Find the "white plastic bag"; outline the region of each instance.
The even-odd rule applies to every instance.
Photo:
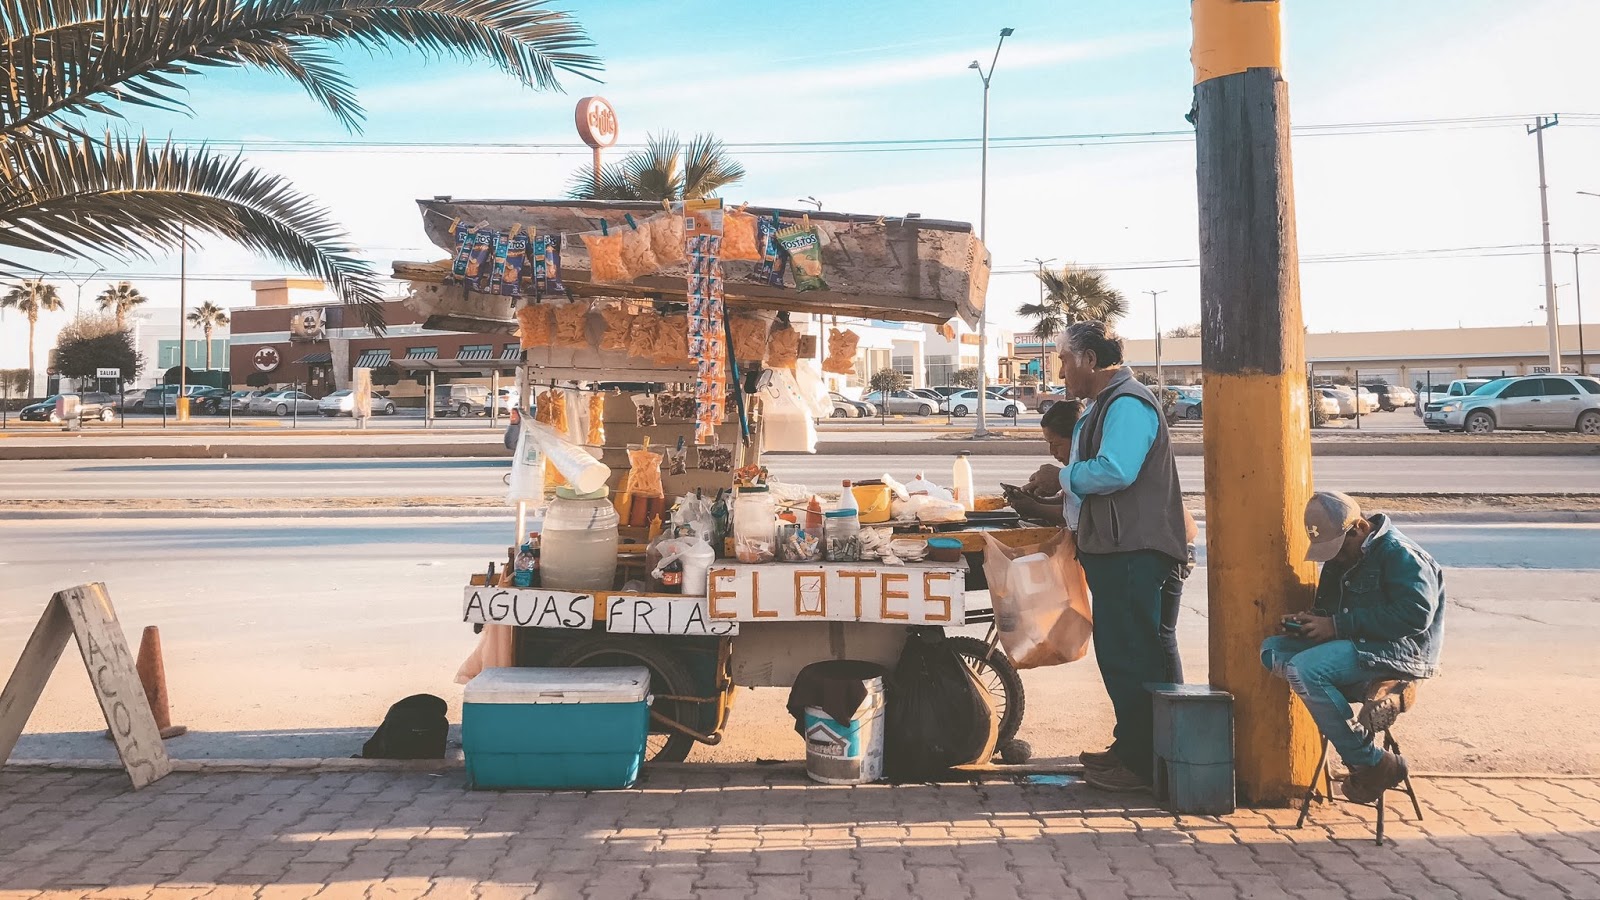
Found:
[[[1088,585],[1076,555],[1076,544],[1070,532],[1063,530],[1045,544],[1007,547],[985,532],[984,571],[989,587],[1000,644],[1018,669],[1057,665],[1082,659],[1092,640],[1093,623]]]
[[[773,369],[771,384],[763,391],[762,400],[764,450],[776,452],[815,452],[817,437],[813,417],[792,374],[785,369]]]
[[[954,500],[953,496],[950,491],[926,479],[920,471],[912,480],[905,485],[907,492],[913,497],[920,494],[943,500]]]

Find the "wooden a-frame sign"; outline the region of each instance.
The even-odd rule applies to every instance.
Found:
[[[9,758],[70,637],[75,637],[93,687],[122,762],[136,790],[167,775],[172,767],[134,663],[104,583],[80,585],[52,595],[0,697],[0,765]]]

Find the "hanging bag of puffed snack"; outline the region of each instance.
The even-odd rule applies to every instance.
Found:
[[[707,234],[721,236],[723,229],[724,216],[723,201],[719,198],[701,198],[683,201],[682,207],[685,224],[685,240]]]
[[[591,308],[591,303],[587,300],[555,305],[554,310],[554,329],[551,343],[553,347],[564,349],[587,349],[590,345],[588,330],[589,315]]]
[[[626,227],[617,229],[622,236],[621,253],[622,263],[629,273],[630,280],[657,272],[662,267],[653,251],[651,230],[640,226],[631,214],[625,214]]]
[[[786,254],[776,236],[782,225],[776,213],[769,216],[759,217],[757,222],[758,246],[760,257],[758,262],[751,272],[751,280],[771,286],[781,287],[785,285],[785,273],[788,264]]]
[[[630,444],[627,450],[630,466],[627,482],[627,490],[636,502],[641,498],[664,498],[662,478],[663,454],[652,447],[647,438],[640,444]]]
[[[855,357],[860,338],[855,332],[848,330],[830,329],[828,338],[827,355],[822,366],[824,372],[842,375],[851,375],[855,373]]]
[[[719,258],[726,260],[761,261],[761,256],[757,216],[745,212],[742,208],[724,210],[721,253]]]
[[[523,349],[532,349],[550,347],[552,340],[552,318],[549,304],[531,303],[517,310],[519,340]]]
[[[620,228],[615,233],[603,219],[600,230],[579,235],[590,255],[590,281],[596,283],[625,283],[632,280],[632,275],[623,260],[623,232]]]
[[[474,231],[473,243],[464,275],[468,287],[479,292],[488,292],[494,261],[494,243],[496,232],[485,223]]]
[[[563,393],[551,387],[538,394],[535,400],[534,411],[535,421],[546,425],[564,437],[568,432],[567,415],[567,405]],[[565,478],[556,467],[553,461],[547,456],[545,460],[545,478],[547,486],[554,487],[567,484]]]
[[[652,361],[660,365],[669,366],[680,366],[689,360],[689,316],[683,312],[660,317],[660,322],[654,342],[651,357]]]
[[[768,347],[768,337],[771,326],[766,320],[757,316],[734,316],[730,323],[733,334],[734,354],[736,359],[742,362],[759,362],[766,358]]]
[[[530,235],[520,224],[514,226],[507,238],[503,261],[497,260],[498,284],[498,293],[502,296],[514,298],[521,296],[522,290],[521,282],[528,262]]]
[[[605,442],[604,416],[605,400],[604,394],[598,391],[594,391],[588,394],[586,432],[584,444],[594,447],[603,447]]]
[[[683,214],[672,209],[671,204],[663,202],[667,210],[654,216],[644,222],[644,227],[648,229],[653,252],[659,265],[664,268],[678,264],[685,260],[685,219]]]
[[[778,240],[787,253],[795,280],[795,288],[799,291],[828,290],[828,285],[823,276],[823,263],[819,230],[806,218],[803,224],[787,226],[777,233]]]
[[[784,319],[780,316],[780,323],[770,333],[766,360],[769,367],[794,369],[799,356],[800,334]]]
[[[603,351],[619,351],[628,349],[628,340],[633,317],[625,304],[608,304],[600,309],[600,314],[605,323],[599,347]]]

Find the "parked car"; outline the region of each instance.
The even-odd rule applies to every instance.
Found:
[[[439,415],[454,415],[464,417],[484,414],[487,410],[489,402],[489,392],[486,386],[472,384],[436,385],[433,402],[434,414]]]
[[[1313,393],[1312,398],[1313,402],[1317,403],[1324,418],[1328,420],[1339,418],[1341,414],[1341,404],[1335,397],[1318,391]]]
[[[1316,390],[1335,399],[1339,405],[1339,417],[1355,417],[1359,413],[1363,415],[1370,414],[1378,408],[1377,396],[1364,388],[1358,392],[1349,388],[1334,386],[1320,386]]]
[[[941,394],[934,390],[929,388],[911,388],[911,393],[924,397],[934,402],[937,411],[942,411],[946,408],[947,402],[946,396]]]
[[[880,390],[866,394],[863,400],[882,410],[886,409],[891,414],[930,416],[940,409],[935,402],[908,390],[898,390],[886,394]]]
[[[942,386],[929,389],[938,393],[947,398],[955,394],[975,389],[957,386]],[[989,396],[1003,399],[1004,388],[992,385],[987,388]]]
[[[974,413],[977,408],[978,390],[968,389],[951,395],[949,402],[951,415],[958,418]],[[986,414],[1007,417],[1015,417],[1020,409],[1015,401],[997,397],[991,394],[985,401]]]
[[[318,404],[318,411],[325,416],[354,416],[355,391],[348,389],[334,392],[321,399]],[[395,415],[398,409],[392,400],[376,394],[370,394],[370,410],[373,415]]]
[[[857,418],[878,416],[878,409],[872,404],[862,400],[852,400],[836,392],[830,392],[829,397],[837,404],[841,402],[850,405],[855,411],[851,416]]]
[[[226,389],[216,388],[207,388],[201,391],[196,392],[190,396],[190,413],[196,415],[223,415],[227,414],[231,405],[232,392]]]
[[[302,391],[294,390],[283,390],[264,395],[251,401],[250,411],[257,413],[268,413],[280,416],[285,416],[295,413],[302,415],[312,415],[318,413],[318,401]]]
[[[498,388],[495,406],[500,415],[507,415],[520,407],[520,391],[515,386]]]
[[[1457,379],[1447,383],[1430,385],[1424,387],[1417,397],[1416,412],[1419,417],[1430,411],[1437,412],[1442,405],[1450,399],[1468,396],[1477,389],[1489,383],[1491,379],[1485,378],[1469,378],[1467,379]]]
[[[1600,381],[1590,377],[1539,375],[1497,379],[1478,388],[1469,395],[1444,401],[1424,414],[1424,424],[1430,429],[1485,434],[1500,428],[1546,430],[1573,430],[1590,435],[1600,435]]]
[[[250,404],[254,399],[267,395],[270,391],[261,389],[233,391],[230,397],[229,402],[234,413],[249,412]]]
[[[1055,404],[1068,397],[1065,387],[1055,387],[1041,397],[1038,404],[1037,411],[1042,415],[1047,413]]]
[[[77,395],[81,420],[85,421],[96,420],[107,422],[114,420],[116,416],[116,396],[105,392],[84,392]],[[39,402],[23,407],[19,412],[19,418],[24,421],[43,421],[58,423],[62,420],[56,415],[56,402],[63,394],[50,396]]]
[[[1394,411],[1403,407],[1416,405],[1416,394],[1408,388],[1396,385],[1392,385],[1382,382],[1373,382],[1362,386],[1376,395],[1379,408],[1384,411]]]
[[[1174,419],[1201,420],[1203,411],[1203,401],[1202,389],[1198,386],[1175,386],[1170,388],[1175,393],[1177,398],[1173,407],[1173,415]]]
[[[831,418],[841,419],[846,418],[858,418],[862,416],[862,410],[857,405],[834,394],[830,394],[830,400],[832,404]]]

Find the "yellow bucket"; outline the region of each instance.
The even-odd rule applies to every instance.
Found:
[[[859,521],[863,524],[875,524],[889,521],[891,517],[891,492],[886,484],[868,484],[851,487],[859,510]]]

